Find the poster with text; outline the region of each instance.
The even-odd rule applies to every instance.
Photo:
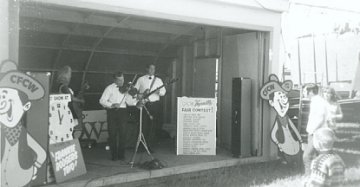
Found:
[[[216,99],[212,98],[197,98],[179,97],[177,105],[177,155],[216,155],[216,112],[217,106]]]
[[[55,176],[56,182],[62,182],[75,177],[85,174],[86,172],[85,164],[78,139],[68,141],[49,145],[49,148],[50,156]]]

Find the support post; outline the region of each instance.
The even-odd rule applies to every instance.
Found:
[[[298,70],[299,80],[299,84],[302,85],[302,78],[301,73],[302,75],[301,67],[301,63],[300,48],[300,40],[299,38],[297,42],[298,46],[297,44],[298,50]]]
[[[328,86],[329,85],[329,81],[328,68],[328,60],[327,49],[327,45],[326,36],[325,38],[325,64],[326,78],[326,85]]]
[[[0,3],[0,59],[0,66],[2,61],[9,59],[18,64],[19,44],[19,1],[11,0],[2,0]],[[0,163],[0,186],[2,186],[3,171]],[[0,132],[1,134],[1,127]],[[1,145],[1,138],[0,143]]]
[[[314,67],[314,78],[316,84],[317,82],[317,71],[316,60],[316,56],[315,41],[315,36],[313,36],[313,53]]]

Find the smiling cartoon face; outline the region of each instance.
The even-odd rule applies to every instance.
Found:
[[[29,102],[24,105],[23,104],[19,96],[19,94],[17,90],[9,88],[0,88],[0,123],[10,128],[16,126],[21,119],[25,111],[29,110],[31,104]]]
[[[272,100],[269,100],[269,104],[274,108],[281,117],[284,117],[286,114],[289,108],[289,104],[287,95],[286,94],[286,93],[279,91],[275,92],[274,91],[274,96]]]

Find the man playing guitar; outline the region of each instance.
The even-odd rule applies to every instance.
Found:
[[[148,96],[147,101],[145,105],[151,115],[150,117],[147,113],[143,113],[143,123],[142,130],[151,152],[153,152],[151,148],[155,142],[155,134],[161,129],[160,122],[160,97],[165,95],[166,91],[165,87],[161,87],[163,88],[159,89],[154,93]],[[154,64],[149,64],[146,68],[147,74],[139,78],[136,83],[135,88],[140,92],[139,96],[145,95],[159,87],[163,86],[163,81],[158,77],[155,76],[156,68]]]

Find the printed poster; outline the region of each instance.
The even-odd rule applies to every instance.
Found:
[[[198,98],[178,97],[177,118],[177,155],[216,155],[216,114],[217,104],[216,99],[212,98]]]

